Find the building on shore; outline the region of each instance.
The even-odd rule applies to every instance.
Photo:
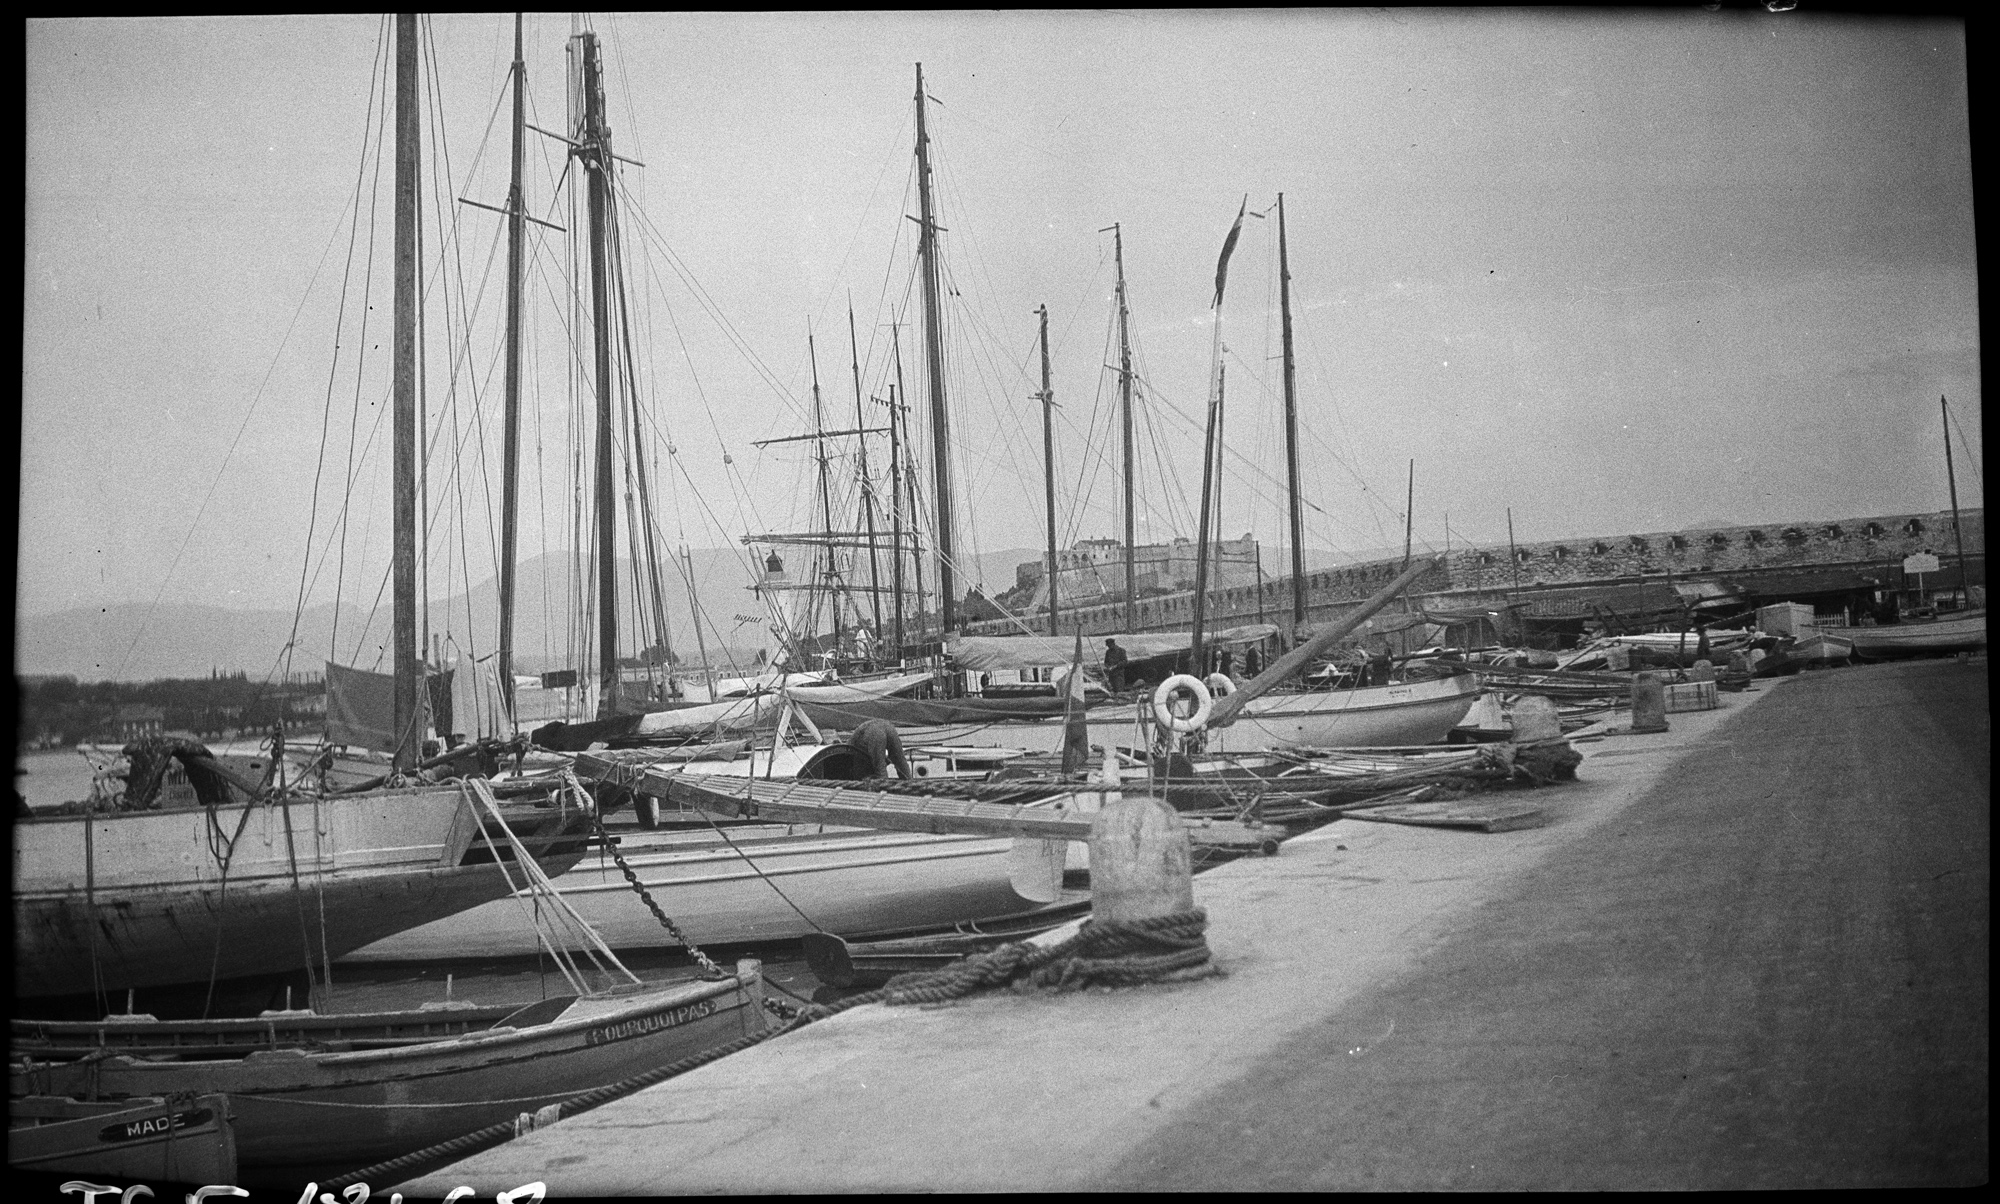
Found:
[[[1881,620],[1926,604],[1984,604],[1983,509],[1962,510],[1957,530],[1950,511],[1576,538],[1429,553],[1435,564],[1377,626],[1396,627],[1395,614],[1410,614],[1394,644],[1418,647],[1428,644],[1567,646],[1593,630],[1661,630],[1729,619],[1774,602],[1806,603],[1830,621]],[[1400,557],[1316,570],[1306,574],[1307,625],[1338,620],[1399,573]],[[1221,578],[1209,591],[1208,622],[1215,627],[1258,621],[1288,625],[1292,594],[1290,575]],[[1078,624],[1085,635],[1126,631],[1122,579],[1113,593],[1069,595],[1067,570],[1059,580],[1064,629]],[[1192,591],[1185,586],[1138,599],[1132,631],[1185,630],[1192,621]],[[968,634],[1008,634],[1013,623],[969,623]],[[1039,566],[1022,565],[1014,594],[1041,576]],[[1961,599],[1959,545],[1964,547],[1963,579],[1975,597]],[[1935,556],[1935,572],[1907,572],[1905,564],[1924,565]],[[1045,590],[1030,595],[1045,604]]]
[[[1123,601],[1125,594],[1125,544],[1116,539],[1089,539],[1057,551],[1057,601],[1064,609]],[[1134,594],[1141,599],[1193,589],[1197,570],[1195,541],[1178,537],[1170,543],[1141,545],[1133,547]],[[1239,539],[1212,542],[1209,564],[1212,588],[1253,585],[1261,578],[1261,553],[1257,541],[1248,532]],[[1048,611],[1047,563],[1043,558],[1017,564],[1015,585],[993,600],[1020,616]]]

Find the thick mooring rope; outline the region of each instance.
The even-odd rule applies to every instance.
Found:
[[[880,988],[824,1005],[809,1005],[787,1024],[738,1038],[708,1051],[584,1093],[511,1121],[503,1122],[331,1179],[321,1189],[331,1193],[357,1183],[396,1183],[501,1144],[528,1131],[584,1112],[770,1039],[859,1006],[879,1002],[891,1006],[949,1002],[983,989],[1012,984],[1016,990],[1048,989],[1065,991],[1221,976],[1226,972],[1211,963],[1205,939],[1206,912],[1199,907],[1190,912],[1121,923],[1089,920],[1073,938],[1046,948],[1019,941],[939,970],[902,974]]]

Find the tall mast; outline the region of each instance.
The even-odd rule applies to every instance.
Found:
[[[716,701],[715,676],[706,651],[705,640],[701,630],[701,612],[694,588],[691,549],[684,545],[681,551],[684,568],[684,580],[687,587],[691,617],[695,632],[699,654],[702,660],[708,692],[709,701]]]
[[[1050,635],[1056,635],[1059,630],[1058,563],[1055,497],[1053,422],[1053,399],[1048,341],[1048,314],[1045,304],[1038,308],[1041,357],[1042,388],[1039,395],[1043,409],[1045,465],[1045,492],[1047,535],[1047,577]]]
[[[868,468],[866,432],[857,434],[858,464],[862,502],[869,552],[871,614],[874,622],[873,633],[878,644],[883,631],[880,597],[879,564],[877,552],[877,530],[873,488]],[[849,314],[851,359],[854,387],[857,432],[862,432],[866,426],[858,363],[858,346],[852,306],[850,299]]]
[[[1407,567],[1411,559],[1412,553],[1414,498],[1414,459],[1410,459],[1408,471],[1408,491],[1406,503],[1406,528],[1405,549],[1403,559],[1403,567]]]
[[[1303,532],[1294,353],[1290,303],[1290,283],[1283,193],[1277,199],[1285,434],[1291,553],[1292,599],[1292,622],[1294,637],[1306,620],[1306,578],[1303,561]]]
[[[891,385],[889,402],[890,464],[891,486],[890,510],[892,526],[892,573],[894,652],[891,660],[899,665],[905,636],[904,610],[903,543],[903,501],[900,428],[900,404],[896,387]]]
[[[908,442],[907,412],[908,406],[900,348],[899,326],[892,326],[892,338],[896,363],[896,397],[898,404],[892,407],[892,416],[902,420],[905,438],[903,448],[906,470],[902,478],[906,493],[904,499],[910,519],[912,581],[919,617],[923,611],[924,590],[922,564],[921,534],[917,523],[915,465],[914,453]]]
[[[1225,290],[1227,265],[1240,235],[1243,219],[1247,211],[1247,193],[1221,250],[1217,266],[1215,292],[1211,307],[1212,331],[1212,385],[1204,450],[1202,493],[1196,552],[1196,580],[1191,638],[1192,668],[1197,675],[1205,671],[1203,640],[1208,578],[1207,569],[1211,532],[1220,527],[1220,502],[1223,411],[1226,349],[1222,340],[1222,306]]]
[[[502,552],[500,571],[500,625],[497,669],[509,735],[514,730],[516,709],[513,672],[518,496],[518,439],[521,381],[521,326],[524,195],[522,186],[524,155],[525,111],[525,71],[521,14],[516,13],[513,73],[513,116],[510,187],[507,202],[508,238],[507,327],[503,453],[503,510],[501,526]]]
[[[1953,526],[1957,549],[1961,597],[1961,607],[1971,609],[1972,602],[1966,575],[1965,558],[1952,458],[1948,404],[1945,397],[1941,395],[1941,416],[1944,426],[1948,481],[1953,518]]]
[[[836,655],[840,644],[841,629],[838,594],[836,584],[838,578],[833,540],[834,529],[830,501],[829,465],[825,448],[820,386],[816,366],[816,351],[811,334],[808,339],[812,378],[813,413],[815,426],[814,445],[818,468],[819,490],[826,537],[822,575],[828,602]],[[809,627],[813,608],[809,605],[807,614]]]
[[[952,502],[949,471],[949,436],[945,389],[937,251],[926,121],[926,101],[921,64],[916,65],[916,150],[921,211],[919,246],[926,326],[926,348],[936,496],[936,531],[941,632],[950,632],[956,625],[956,612]]]
[[[1129,335],[1129,312],[1122,260],[1122,228],[1115,222],[1110,228],[1114,235],[1114,253],[1120,353],[1120,371],[1119,375],[1123,462],[1124,555],[1125,601],[1124,628],[1129,632],[1136,627],[1135,505],[1134,435],[1133,428],[1133,381]]]
[[[1208,547],[1219,521],[1212,527],[1211,514],[1219,518],[1220,460],[1223,388],[1226,365],[1217,360],[1215,396],[1209,410],[1204,447],[1204,463],[1200,514],[1196,552],[1196,576],[1191,637],[1192,672],[1199,677],[1205,674],[1203,642],[1208,582]]]
[[[605,123],[601,64],[597,35],[582,32],[584,120],[583,137],[576,151],[587,173],[591,272],[591,291],[597,397],[594,500],[597,529],[600,713],[612,713],[619,703],[620,685],[617,657],[616,513],[613,465],[613,409],[608,264],[609,177],[612,161],[609,130]]]
[[[393,710],[396,735],[393,765],[399,772],[412,768],[419,757],[415,739],[421,734],[421,671],[417,626],[416,538],[417,446],[417,228],[419,217],[418,21],[414,14],[396,15],[396,149],[393,229],[395,248],[393,359],[393,546]]]

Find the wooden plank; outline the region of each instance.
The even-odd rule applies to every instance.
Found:
[[[1077,805],[1091,792],[1051,792],[1043,801],[1048,805],[1012,805],[894,792],[873,788],[874,784],[759,780],[738,777],[648,772],[631,785],[634,790],[664,797],[682,805],[719,814],[784,822],[822,824],[935,834],[1088,841],[1093,817]],[[1191,819],[1184,821],[1191,845],[1249,850],[1274,848],[1284,831],[1274,826],[1225,820]]]
[[[1344,818],[1419,826],[1465,828],[1485,832],[1500,832],[1541,826],[1545,821],[1540,807],[1531,803],[1504,801],[1472,802],[1454,800],[1446,801],[1393,804],[1344,812]]]

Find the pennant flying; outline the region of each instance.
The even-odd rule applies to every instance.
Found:
[[[1221,303],[1225,287],[1228,262],[1239,237],[1247,204],[1247,193],[1222,248],[1216,272],[1215,295],[1211,308],[1218,308]]]

